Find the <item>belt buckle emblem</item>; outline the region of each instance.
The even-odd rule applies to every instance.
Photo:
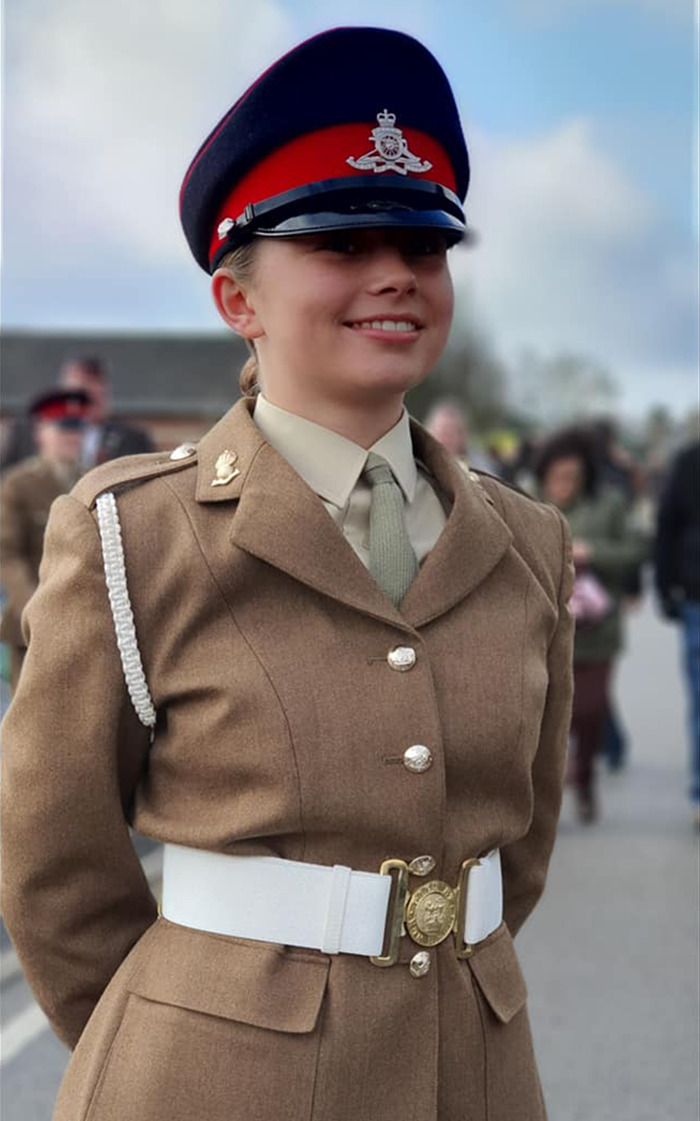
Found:
[[[456,892],[446,882],[436,880],[423,885],[411,894],[406,909],[406,928],[412,940],[422,947],[433,947],[444,941],[453,930],[457,911]]]

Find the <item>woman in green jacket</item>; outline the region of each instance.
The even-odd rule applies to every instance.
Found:
[[[595,757],[601,746],[609,705],[609,690],[612,665],[623,644],[622,603],[630,575],[644,560],[644,543],[630,525],[627,505],[622,494],[613,488],[601,486],[593,443],[582,429],[568,429],[555,434],[541,450],[536,471],[542,498],[559,508],[568,521],[573,540],[573,557],[576,568],[576,581],[572,603],[576,624],[574,655],[574,697],[571,729],[574,740],[572,775],[576,791],[579,819],[586,824],[597,818],[595,788]]]

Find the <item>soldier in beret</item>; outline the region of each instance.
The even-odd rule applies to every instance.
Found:
[[[23,461],[4,475],[0,487],[0,560],[2,583],[6,601],[0,624],[0,640],[9,644],[11,687],[16,688],[26,649],[21,627],[21,613],[37,586],[45,531],[51,505],[58,496],[69,492],[81,476],[80,460],[89,401],[87,394],[79,390],[56,389],[43,393],[31,403],[28,412],[39,454]]]
[[[54,1121],[487,1121],[542,1121],[545,1115],[514,938],[543,890],[559,812],[571,701],[570,543],[562,516],[489,477],[466,471],[405,411],[403,394],[427,376],[445,345],[454,308],[447,253],[468,235],[463,208],[470,176],[467,151],[451,88],[439,64],[419,42],[397,31],[355,27],[324,32],[282,57],[238,100],[197,151],[182,186],[180,215],[194,258],[209,275],[220,316],[252,346],[241,398],[198,445],[99,467],[53,507],[41,583],[26,612],[29,651],[20,688],[7,718],[3,758],[5,918],[35,992],[59,1036],[75,1050],[59,1096]],[[163,896],[157,908],[129,840],[128,825],[164,844]]]

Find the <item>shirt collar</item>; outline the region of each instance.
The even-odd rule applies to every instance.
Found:
[[[258,394],[252,418],[265,437],[297,472],[318,496],[340,508],[345,506],[365,464],[368,451],[349,439],[327,428],[272,404],[262,394]],[[397,424],[369,449],[387,460],[407,500],[412,502],[415,492],[417,473],[413,453],[408,412],[404,409]]]

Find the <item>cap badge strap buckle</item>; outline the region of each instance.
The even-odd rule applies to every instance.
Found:
[[[358,158],[348,157],[346,162],[357,170],[379,173],[388,172],[396,173],[406,176],[409,172],[420,174],[427,172],[434,165],[428,160],[423,161],[409,151],[408,144],[401,129],[395,127],[396,115],[385,109],[377,115],[378,126],[373,129],[369,138],[376,145],[371,151]]]
[[[423,947],[433,947],[444,941],[453,932],[455,936],[456,956],[460,959],[466,959],[472,954],[474,947],[464,943],[466,924],[466,895],[470,870],[481,863],[480,858],[469,858],[461,864],[457,886],[453,888],[445,882],[437,880],[424,884],[411,894],[408,889],[409,868],[405,861],[398,859],[388,859],[381,864],[380,873],[387,876],[397,871],[393,897],[389,905],[385,954],[370,957],[371,963],[382,968],[397,963],[401,936],[406,931],[413,941]]]

